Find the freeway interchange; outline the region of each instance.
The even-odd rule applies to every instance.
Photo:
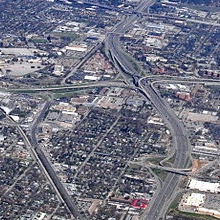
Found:
[[[190,154],[189,140],[188,139],[187,134],[183,126],[178,119],[174,112],[170,108],[157,94],[151,87],[145,84],[144,85],[140,79],[140,86],[142,90],[150,100],[166,123],[171,130],[173,136],[175,149],[175,160],[172,167],[179,168],[185,168],[189,162]],[[173,173],[169,173],[166,178],[160,190],[156,195],[152,201],[145,215],[147,220],[159,219],[159,217],[163,217],[171,201],[172,197],[175,192],[176,187],[178,184],[180,177]]]
[[[158,77],[154,78],[153,76],[143,77],[143,72],[140,72],[131,62],[128,55],[121,46],[120,40],[120,36],[127,33],[127,32],[138,20],[140,15],[146,14],[147,17],[150,6],[154,4],[157,0],[140,0],[140,3],[136,9],[130,13],[125,13],[123,19],[118,24],[114,26],[111,32],[106,33],[105,44],[108,55],[114,64],[124,76],[124,81],[120,80],[101,82],[88,83],[76,85],[70,85],[66,84],[66,79],[72,75],[79,66],[81,66],[100,45],[98,45],[88,53],[84,59],[77,64],[76,68],[73,69],[70,74],[65,77],[61,83],[61,85],[57,85],[45,87],[19,88],[12,88],[4,89],[4,91],[15,93],[22,93],[61,92],[66,91],[100,87],[117,87],[134,89],[138,92],[143,95],[143,97],[150,101],[162,118],[171,132],[173,139],[173,155],[174,161],[171,168],[167,169],[163,167],[165,171],[169,172],[160,189],[156,192],[147,209],[141,219],[151,220],[164,219],[164,217],[170,204],[176,195],[177,189],[180,179],[179,175],[186,175],[182,173],[177,170],[184,170],[190,165],[191,151],[187,132],[183,125],[170,107],[160,96],[154,86],[158,82],[184,82],[193,83],[216,84],[217,80],[213,81],[181,78],[177,79],[163,78]],[[30,129],[30,140],[20,125],[15,122],[9,115],[5,115],[9,120],[17,129],[25,141],[32,155],[39,164],[56,192],[59,198],[66,206],[72,214],[73,217],[77,219],[85,219],[77,209],[73,200],[64,187],[49,160],[46,156],[43,150],[39,144],[36,137],[37,129],[39,124],[44,117],[50,106],[53,100],[49,98],[45,103],[39,114],[36,118]]]
[[[140,74],[128,59],[120,44],[120,34],[125,34],[139,18],[137,14],[148,10],[150,6],[155,3],[155,0],[142,0],[134,13],[124,17],[122,21],[117,24],[113,29],[111,33],[106,34],[105,44],[110,57],[117,68],[124,73],[127,85],[123,81],[99,82],[91,84],[81,85],[64,85],[53,87],[22,89],[9,89],[8,92],[34,92],[57,91],[88,88],[104,86],[129,87],[135,89],[141,93],[145,98],[150,100],[153,105],[165,122],[171,131],[173,138],[173,143],[175,152],[174,157],[173,169],[186,169],[190,162],[190,154],[191,156],[190,146],[186,130],[173,111],[166,102],[162,99],[148,79],[150,77],[141,77]],[[48,100],[31,128],[31,143],[29,143],[27,138],[21,128],[17,127],[26,140],[27,139],[28,145],[32,145],[31,148],[37,159],[44,169],[46,174],[51,181],[59,196],[63,201],[76,219],[83,219],[76,208],[74,203],[70,198],[51,165],[41,148],[38,145],[35,134],[37,126],[50,106],[50,102]],[[169,206],[176,194],[176,189],[180,180],[180,175],[170,172],[166,177],[161,187],[155,195],[148,207],[142,218],[148,220],[156,220],[163,219]]]
[[[190,155],[190,147],[189,142],[186,131],[182,123],[178,119],[174,112],[162,98],[157,93],[151,85],[147,82],[145,78],[140,78],[140,75],[130,62],[126,58],[119,41],[120,37],[117,33],[124,33],[129,30],[132,24],[138,20],[138,16],[134,14],[129,17],[125,17],[119,24],[115,26],[113,33],[107,35],[106,40],[106,45],[108,48],[109,53],[112,60],[116,65],[118,67],[125,72],[127,77],[131,77],[134,79],[133,82],[146,98],[149,99],[164,120],[171,131],[173,136],[173,140],[175,151],[175,159],[172,167],[179,168],[186,168],[189,163]],[[180,178],[179,176],[173,173],[169,173],[166,178],[160,190],[156,194],[152,200],[147,210],[144,214],[143,219],[150,220],[155,220],[163,218],[172,200],[175,195],[175,190],[179,182]],[[136,9],[137,12],[141,12],[148,9],[155,1],[150,0],[148,1],[141,1],[140,5]]]
[[[173,168],[186,168],[189,162],[190,156],[190,149],[186,131],[171,108],[168,105],[160,96],[154,88],[148,81],[147,77],[141,77],[140,74],[128,59],[120,44],[120,34],[125,34],[138,19],[139,19],[138,14],[144,11],[148,11],[149,7],[155,3],[155,0],[142,0],[137,8],[133,14],[124,17],[122,21],[117,24],[113,29],[111,33],[106,33],[105,45],[110,57],[117,68],[124,73],[126,84],[122,81],[100,82],[84,85],[63,85],[51,87],[37,88],[32,88],[8,89],[9,92],[40,92],[51,91],[51,92],[75,89],[91,88],[93,87],[106,86],[127,87],[134,88],[144,95],[145,98],[150,100],[170,129],[172,133],[175,152],[175,160],[173,164]],[[38,146],[35,134],[37,126],[50,106],[50,101],[48,101],[34,123],[31,128],[31,138],[32,150],[41,166],[44,170],[48,178],[62,200],[76,219],[83,219],[77,210],[74,203],[59,180],[59,179],[47,158],[41,148]],[[169,173],[166,178],[160,190],[156,194],[152,200],[146,212],[143,216],[143,219],[150,220],[156,220],[164,216],[175,193],[175,191],[180,179],[179,175],[173,173]]]

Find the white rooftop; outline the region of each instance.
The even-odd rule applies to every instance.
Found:
[[[204,204],[205,199],[205,195],[200,193],[192,193],[184,200],[183,205],[188,206],[198,207],[202,205],[203,204]]]
[[[189,182],[188,187],[191,189],[195,189],[201,191],[209,192],[214,193],[219,193],[220,191],[220,183],[214,183],[202,181],[194,179],[191,179]]]

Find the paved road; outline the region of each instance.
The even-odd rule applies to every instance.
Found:
[[[137,79],[134,83],[141,91],[152,103],[166,123],[171,130],[173,136],[175,149],[176,151],[175,155],[175,159],[173,167],[178,168],[185,168],[189,162],[190,154],[189,142],[188,139],[187,134],[184,128],[173,111],[154,89],[146,80],[144,77],[137,82]],[[166,178],[161,188],[152,200],[149,206],[148,210],[143,217],[143,219],[150,220],[156,220],[164,217],[165,213],[168,208],[172,198],[175,194],[175,190],[179,182],[180,178],[179,176],[173,173],[169,173]],[[107,35],[106,40],[106,45],[108,48],[110,55],[112,59],[116,64],[118,66],[131,77],[138,78],[140,75],[130,62],[126,58],[124,53],[120,46],[119,35],[112,33]],[[136,22],[138,18],[137,15],[132,15],[129,17],[127,17],[114,28],[114,32],[117,33],[117,31],[121,33],[125,33],[130,28],[132,24]],[[154,1],[148,0],[150,1],[142,1],[140,5],[137,9],[138,12],[142,12],[142,11],[147,9]]]
[[[83,89],[97,87],[104,87],[108,86],[113,87],[129,88],[134,88],[134,86],[132,85],[127,85],[125,81],[117,80],[114,80],[110,81],[106,81],[102,82],[98,81],[99,82],[93,82],[75,85],[64,85],[45,87],[37,87],[25,88],[27,87],[19,88],[8,88],[0,89],[0,91],[5,92],[10,92],[14,93],[19,92],[27,93],[40,92],[49,92],[66,90]],[[194,79],[183,77],[175,77],[155,76],[149,76],[145,78],[152,81],[152,86],[156,83],[177,83],[192,84],[192,83],[196,84],[215,85],[219,85],[220,81],[220,80],[210,79],[192,78]],[[123,63],[127,62],[129,66],[130,64],[124,56],[123,58]],[[132,65],[132,72],[138,74],[136,70],[135,70]],[[129,73],[129,69],[127,65],[127,69],[125,66],[124,70]],[[114,58],[115,62],[119,62],[115,59],[115,55]],[[114,45],[115,49],[118,49],[115,47]]]
[[[51,104],[51,100],[49,99],[45,104],[43,108],[38,116],[35,120],[30,130],[31,134],[32,152],[33,150],[37,157],[37,162],[41,164],[46,172],[45,172],[51,183],[55,189],[57,193],[64,203],[76,220],[77,219],[83,220],[86,219],[82,217],[78,211],[74,202],[72,198],[68,194],[65,188],[61,182],[55,171],[52,166],[49,160],[45,155],[43,151],[39,145],[36,136],[37,128],[39,124],[42,120],[49,108]]]
[[[123,9],[119,8],[113,7],[106,5],[101,4],[92,2],[92,3],[88,1],[82,1],[72,0],[72,2],[80,2],[81,4],[85,4],[93,6],[97,6],[97,7],[114,11],[120,12],[121,14],[125,14],[129,15],[134,14],[139,14],[143,16],[149,16],[152,18],[160,18],[167,19],[176,20],[184,22],[189,22],[203,24],[214,26],[220,27],[220,23],[209,21],[193,19],[183,18],[170,16],[166,15],[150,14],[150,15],[147,13],[137,9],[134,11],[128,9],[122,8]],[[142,7],[140,6],[139,6],[140,8]]]
[[[83,66],[83,65],[96,51],[101,48],[102,43],[99,43],[95,46],[76,64],[75,65],[74,67],[68,75],[64,78],[63,79],[61,82],[62,85],[65,85],[67,80],[68,79],[75,74],[76,71],[82,66]]]
[[[151,85],[147,83],[145,78],[139,80],[137,86],[140,90],[153,104],[169,127],[171,128],[174,139],[176,150],[175,159],[173,167],[178,168],[185,168],[188,162],[190,154],[189,144],[186,132],[183,126],[179,121],[172,109],[164,102]],[[121,48],[118,33],[125,33],[138,19],[138,15],[134,14],[127,17],[124,17],[124,19],[114,27],[113,31],[106,36],[106,44],[113,61],[125,71],[128,74],[130,78],[139,76],[140,75],[127,58]],[[179,182],[179,176],[169,172],[160,190],[151,202],[147,213],[145,213],[144,219],[149,220],[158,220],[161,216],[163,217],[175,193],[175,189]],[[65,190],[57,177],[56,174],[42,151],[37,145],[35,134],[36,126],[44,115],[44,111],[48,108],[46,106],[34,124],[31,131],[32,133],[32,141],[36,148],[38,156],[61,195],[68,207],[75,216],[79,216],[72,201],[68,197]],[[48,88],[37,88],[36,91],[48,91],[77,88],[91,87],[92,85],[81,85],[77,87],[75,86]],[[137,7],[136,12],[140,13],[143,11],[148,9],[156,0],[147,0],[145,1],[141,1],[140,5]],[[102,82],[93,85],[94,86],[107,85]],[[117,83],[113,83],[108,86],[113,86]]]
[[[162,19],[173,20],[185,22],[190,22],[199,24],[203,24],[217,27],[220,27],[220,23],[209,21],[195,19],[183,18],[179,17],[175,16],[177,17],[167,15],[153,14],[141,13],[142,16],[150,16],[150,18],[155,19]]]
[[[175,155],[175,159],[173,165],[174,168],[185,168],[188,164],[191,152],[190,153],[189,141],[185,130],[182,123],[181,124],[179,120],[172,109],[168,105],[152,88],[144,79],[139,80],[139,85],[142,90],[151,101],[162,117],[168,126],[171,130],[173,137],[175,145],[176,150]],[[172,198],[175,193],[176,186],[178,185],[180,178],[179,176],[173,173],[169,173],[166,178],[162,186],[160,191],[158,193],[154,198],[151,203],[145,217],[146,220],[155,220],[160,218],[164,216],[165,212],[169,206],[169,199]]]
[[[79,89],[98,87],[104,87],[108,86],[113,87],[127,87],[129,86],[124,83],[126,82],[120,81],[115,80],[113,81],[106,81],[102,82],[100,81],[96,82],[73,85],[64,85],[45,87],[41,87],[21,88],[13,88],[1,89],[1,91],[6,92],[15,92],[13,93],[20,92],[26,93],[41,92],[49,92],[66,90]]]
[[[41,149],[38,145],[37,140],[35,134],[37,126],[48,109],[50,105],[50,104],[49,100],[44,106],[41,112],[35,121],[31,129],[31,141],[29,141],[29,139],[20,125],[13,120],[10,115],[6,114],[5,111],[0,108],[0,110],[7,118],[17,129],[20,134],[24,140],[25,143],[32,156],[38,164],[44,173],[54,189],[55,189],[59,198],[66,206],[69,210],[72,215],[75,219],[83,220],[87,220],[84,218],[82,218],[76,208],[74,203],[72,199],[68,194],[57,176],[56,172],[53,169],[48,160]]]
[[[112,87],[131,88],[135,88],[133,87],[135,86],[126,84],[127,82],[119,80],[111,80],[113,81],[108,81],[100,82],[102,81],[86,83],[75,85],[64,85],[45,87],[33,87],[29,88],[25,87],[21,88],[5,88],[0,89],[0,91],[5,92],[10,92],[14,93],[19,92],[27,93],[40,92],[49,92],[66,90],[83,89],[97,87],[104,87],[108,86]],[[180,83],[189,84],[193,83],[196,84],[215,85],[219,85],[220,81],[220,80],[212,79],[191,78],[181,77],[162,76],[158,76],[154,75],[156,76],[149,76],[145,78],[152,81],[152,86],[156,83]],[[127,62],[129,66],[130,65],[129,61],[124,57],[123,58],[123,66],[125,66],[125,62]],[[127,72],[132,72],[130,71],[128,65],[126,69],[126,67],[123,69]],[[138,74],[136,70],[132,67],[133,73]],[[118,60],[114,57],[115,62],[118,62]],[[115,49],[121,49],[119,48],[118,48],[114,46]],[[113,45],[114,43],[114,39],[112,43]]]

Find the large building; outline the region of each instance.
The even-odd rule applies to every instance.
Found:
[[[216,193],[220,193],[220,183],[214,183],[202,181],[194,179],[190,179],[192,180],[189,180],[187,187],[191,189],[207,192]]]
[[[181,203],[182,206],[187,207],[192,207],[196,208],[203,205],[205,201],[205,196],[206,198],[205,194],[197,193],[191,193],[191,194],[183,196]]]
[[[219,201],[218,195],[214,195],[209,193],[208,194],[204,194],[191,192],[186,192],[188,193],[184,194],[178,207],[179,210],[185,212],[197,213],[202,214],[213,216],[217,218],[220,218],[220,214]]]

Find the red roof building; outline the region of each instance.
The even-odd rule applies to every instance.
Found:
[[[150,200],[144,199],[134,199],[132,202],[132,207],[135,208],[143,209],[147,208],[149,201]]]

